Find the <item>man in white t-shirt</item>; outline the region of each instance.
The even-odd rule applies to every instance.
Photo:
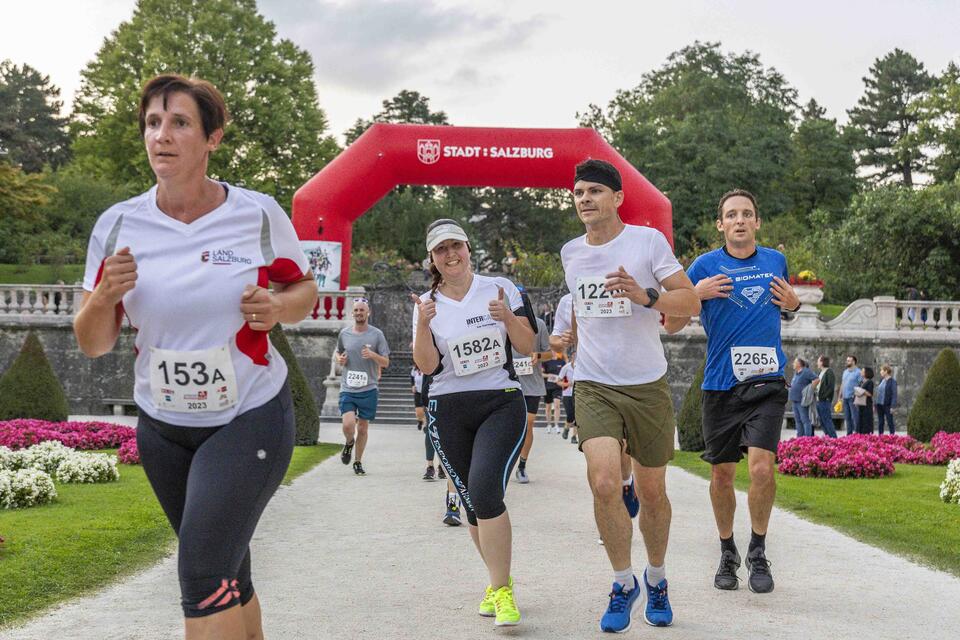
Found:
[[[673,620],[665,575],[665,557],[672,511],[665,489],[666,465],[673,456],[675,431],[672,401],[666,379],[667,365],[659,335],[660,314],[696,315],[700,309],[700,300],[663,234],[652,228],[624,224],[616,211],[624,199],[620,174],[611,163],[589,159],[576,167],[574,203],[587,234],[568,242],[561,251],[567,286],[573,296],[575,340],[578,344],[575,395],[580,446],[586,457],[597,525],[615,575],[608,608],[600,623],[602,631],[623,632],[630,626],[632,607],[641,592],[631,565],[632,526],[621,505],[620,455],[624,448],[632,459],[641,506],[639,526],[646,547],[648,563],[642,579],[648,597],[643,619],[652,626],[669,626]]]

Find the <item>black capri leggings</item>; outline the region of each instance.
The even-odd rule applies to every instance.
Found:
[[[525,437],[526,427],[526,412],[523,397],[518,389],[461,392],[430,397],[427,405],[428,430],[438,456],[460,496],[470,524],[476,525],[478,519],[492,519],[505,512],[504,497],[507,483]]]
[[[293,406],[289,388],[286,383],[277,396],[263,405],[239,415],[228,424],[215,427],[183,427],[155,420],[140,409],[137,431],[137,445],[147,477],[168,519],[179,538],[178,569],[184,617],[200,617],[220,612],[238,604],[247,604],[253,596],[249,543],[263,511],[282,480],[291,459],[295,434]]]

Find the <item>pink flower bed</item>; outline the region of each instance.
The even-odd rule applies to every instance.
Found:
[[[891,435],[858,435],[838,438],[806,437],[794,438],[780,443],[777,454],[779,472],[804,477],[844,477],[873,478],[889,475],[894,472],[894,463],[940,465],[960,456],[960,434],[938,432],[927,446],[909,436]]]
[[[100,422],[64,422],[56,423],[32,419],[19,419],[8,421],[0,421],[0,446],[5,446],[11,449],[19,449],[26,448],[38,443],[51,440],[58,441],[71,448],[82,450],[117,448],[127,442],[135,439],[135,429],[110,423]]]
[[[140,464],[141,462],[135,438],[130,438],[122,443],[117,454],[120,463],[133,465]]]

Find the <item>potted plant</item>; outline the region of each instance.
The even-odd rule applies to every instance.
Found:
[[[812,270],[807,269],[799,272],[798,274],[790,276],[789,281],[794,288],[802,304],[808,304],[815,305],[821,302],[824,296],[823,288],[824,284],[822,280],[818,279]]]

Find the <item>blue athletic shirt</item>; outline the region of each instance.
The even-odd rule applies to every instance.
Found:
[[[783,376],[787,358],[782,349],[780,308],[773,304],[770,286],[774,276],[787,280],[788,273],[785,255],[775,250],[759,246],[750,257],[743,259],[733,257],[722,247],[698,257],[686,272],[695,286],[700,280],[720,274],[728,276],[734,283],[729,298],[718,298],[702,301],[700,319],[707,335],[707,357],[702,390],[727,391],[740,382],[734,374],[733,357],[741,358],[741,354],[731,354],[732,347],[766,347],[776,349],[778,370],[753,377],[757,379]]]

